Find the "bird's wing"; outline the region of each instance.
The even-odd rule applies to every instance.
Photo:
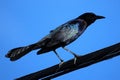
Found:
[[[51,31],[49,35],[49,39],[50,37],[51,39],[47,44],[46,46],[49,47],[58,45],[62,43],[68,44],[69,43],[73,41],[79,36],[81,36],[79,35],[83,33],[83,32],[86,28],[86,26],[82,23],[84,22],[76,20],[72,20],[58,27],[54,30]]]

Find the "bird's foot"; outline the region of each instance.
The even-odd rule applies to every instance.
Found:
[[[74,62],[75,65],[77,62],[77,60],[80,56],[79,55],[75,55]]]
[[[59,68],[61,68],[64,62],[63,59],[59,64]]]
[[[60,70],[64,62],[65,61],[61,61],[59,64],[59,66],[57,70],[55,71],[58,72]]]
[[[77,58],[75,56],[74,60],[74,64],[78,63],[77,62]]]

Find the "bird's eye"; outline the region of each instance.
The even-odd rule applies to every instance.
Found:
[[[91,16],[89,16],[88,19],[94,21],[95,19],[95,17]]]

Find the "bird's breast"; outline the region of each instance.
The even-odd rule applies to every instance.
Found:
[[[65,36],[64,41],[66,42],[68,40],[72,40],[70,41],[74,40],[77,36],[80,36],[78,35],[79,31],[79,24],[73,24],[71,25],[67,28],[65,33],[64,34],[64,38]]]
[[[65,33],[66,33],[64,36],[64,43],[65,41],[67,45],[68,44],[74,41],[75,40],[84,32],[86,28],[86,24],[82,21],[80,22],[75,24],[71,24],[68,28]]]

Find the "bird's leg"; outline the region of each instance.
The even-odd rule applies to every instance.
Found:
[[[61,66],[64,62],[63,60],[58,54],[55,50],[53,50],[54,52],[61,62],[59,65],[60,68]]]
[[[74,64],[76,64],[77,58],[80,56],[76,54],[70,50],[64,47],[62,47],[63,49],[69,52],[73,55],[74,55],[75,59],[74,57]]]

